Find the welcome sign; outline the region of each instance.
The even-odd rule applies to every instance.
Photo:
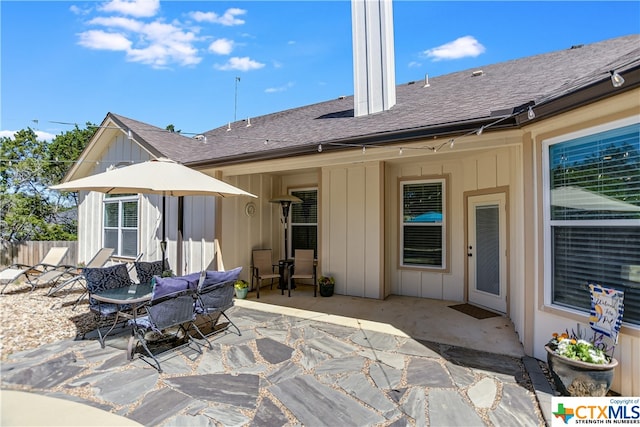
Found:
[[[612,339],[614,344],[617,344],[618,334],[621,326],[623,314],[623,310],[624,292],[610,288],[606,288],[600,285],[590,284],[591,300],[591,309],[589,322],[592,329]]]

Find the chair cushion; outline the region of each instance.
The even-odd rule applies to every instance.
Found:
[[[155,300],[164,296],[170,294],[190,289],[190,281],[181,276],[177,277],[164,277],[156,276],[152,296],[152,300]]]
[[[134,262],[134,264],[139,283],[151,283],[153,276],[161,276],[163,271],[163,261],[155,261],[153,262]],[[165,263],[164,265],[169,265]]]
[[[242,267],[238,267],[227,271],[206,271],[206,277],[202,287],[206,287],[216,283],[224,282],[229,281],[234,281],[238,279],[241,271],[242,271]]]
[[[93,268],[84,268],[83,273],[87,283],[87,288],[90,294],[110,289],[129,286],[131,283],[126,264],[117,264],[109,267]],[[97,305],[97,301],[90,297],[90,305]]]

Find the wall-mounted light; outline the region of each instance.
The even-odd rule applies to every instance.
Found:
[[[621,87],[624,83],[625,81],[623,77],[617,72],[615,70],[611,70],[610,73],[611,75],[611,79],[613,87],[617,88]]]
[[[531,106],[529,106],[527,114],[528,119],[531,120],[535,119],[536,116],[534,111]]]
[[[483,135],[482,134],[484,130],[484,126],[480,127],[476,132],[477,136]]]
[[[129,129],[127,133],[128,140],[131,141],[133,140],[132,131]]]
[[[318,152],[322,152],[323,151],[322,144],[319,144],[317,150]]]

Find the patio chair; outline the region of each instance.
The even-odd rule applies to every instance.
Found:
[[[288,287],[288,295],[290,298],[291,294],[292,283],[297,279],[311,279],[314,290],[314,297],[317,297],[317,288],[316,269],[314,257],[314,250],[310,249],[295,249],[294,262],[292,266],[292,274],[289,274]]]
[[[72,289],[76,286],[80,286],[85,290],[75,302],[73,308],[74,310],[77,305],[87,294],[86,278],[84,269],[80,268],[72,268],[66,271],[71,277],[52,287],[47,294],[48,296],[52,296],[64,288]],[[101,248],[86,265],[84,268],[101,268],[109,261],[114,251],[114,248]]]
[[[256,282],[257,299],[258,297],[259,299],[260,289],[263,285],[263,280],[270,280],[271,289],[273,289],[273,283],[274,279],[278,279],[278,283],[280,282],[281,278],[278,267],[278,264],[273,264],[272,259],[272,249],[259,249],[252,251],[252,275],[251,279],[253,288],[254,278]]]
[[[67,269],[71,266],[61,264],[69,249],[66,247],[52,247],[42,259],[40,262],[34,265],[28,265],[17,263],[11,265],[0,271],[0,284],[5,283],[0,294],[4,293],[7,285],[20,283],[22,279],[31,285],[31,291],[33,291],[38,283],[35,278],[49,271],[62,271]],[[49,275],[50,279],[46,284],[53,280],[53,275]]]
[[[121,312],[129,309],[129,306],[102,302],[93,298],[92,294],[109,289],[124,287],[128,287],[132,284],[126,264],[117,264],[109,267],[89,268],[83,268],[83,275],[86,281],[87,291],[89,298],[89,310],[95,314],[98,324],[97,331],[101,347],[104,348],[105,344],[100,326],[100,322],[110,318],[114,318],[113,324],[104,336],[108,335],[116,326],[121,315]]]
[[[193,328],[201,338],[206,339],[195,324],[196,315],[194,309],[195,291],[189,284],[189,280],[157,280],[154,286],[153,294],[150,301],[142,307],[146,311],[146,315],[139,317],[135,317],[128,322],[133,328],[127,351],[129,360],[133,360],[138,344],[142,345],[144,351],[154,362],[159,373],[163,373],[158,357],[165,352],[195,343],[195,350],[202,354],[201,345],[190,336],[189,331]],[[141,353],[140,357],[146,362],[153,366],[147,359],[145,355]],[[182,340],[187,341],[176,346],[172,344]]]
[[[242,267],[238,267],[225,272],[215,271],[205,271],[201,276],[197,286],[195,310],[196,314],[207,318],[211,326],[205,331],[211,331],[205,335],[209,336],[225,330],[232,326],[236,329],[239,336],[242,333],[225,312],[234,305],[234,283],[239,277]],[[225,326],[218,325],[218,321],[222,315],[228,322]],[[212,344],[207,340],[210,348]]]

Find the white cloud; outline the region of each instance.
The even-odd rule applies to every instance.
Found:
[[[265,89],[265,93],[272,93],[283,92],[293,87],[295,83],[291,82],[289,82],[284,85],[279,87],[274,87]]]
[[[151,17],[156,15],[160,8],[159,0],[112,0],[100,6],[100,10],[107,12],[113,12],[138,17]]]
[[[419,62],[415,61],[412,61],[408,63],[408,67],[411,68],[418,68],[422,66],[423,65]]]
[[[121,34],[115,33],[110,33],[100,30],[91,30],[79,34],[79,45],[92,49],[103,50],[128,51],[131,46],[131,42],[126,37]]]
[[[246,22],[241,19],[235,17],[246,14],[246,10],[237,8],[231,8],[226,10],[223,15],[219,15],[214,12],[199,12],[201,11],[192,12],[190,15],[195,21],[200,22],[204,22],[217,23],[226,26],[242,25]]]
[[[486,48],[472,36],[464,36],[453,41],[432,49],[429,49],[423,52],[427,57],[433,58],[434,61],[454,59],[458,59],[466,57],[476,57],[485,52]]]
[[[223,39],[218,39],[212,42],[209,46],[208,50],[213,53],[221,55],[229,55],[232,51],[234,46],[234,42],[225,38],[221,38]]]
[[[231,70],[248,71],[262,68],[266,65],[253,60],[248,57],[232,57],[226,64],[220,65],[215,65],[215,68],[221,70],[226,71]]]
[[[80,39],[79,44],[92,49],[125,51],[129,61],[151,65],[155,68],[164,68],[174,63],[184,66],[194,65],[200,63],[202,58],[198,56],[198,51],[194,44],[198,39],[193,32],[185,31],[175,24],[168,24],[158,21],[147,23],[137,20],[120,17],[100,17],[90,20],[90,24],[104,26],[112,30],[121,30],[110,32],[99,30],[91,30],[79,34]]]

